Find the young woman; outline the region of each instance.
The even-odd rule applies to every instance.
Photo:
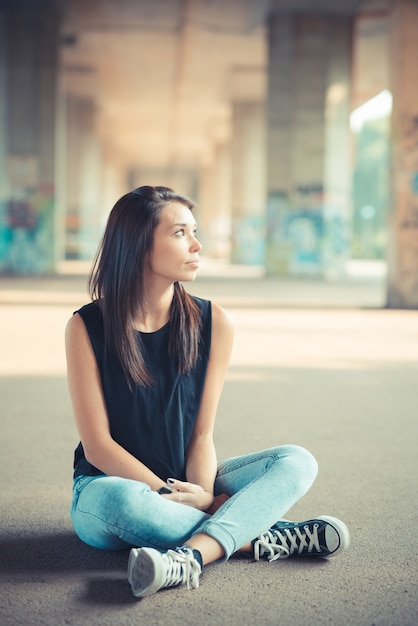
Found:
[[[77,535],[89,545],[109,551],[131,548],[127,574],[134,596],[146,597],[161,588],[184,583],[196,589],[203,566],[214,561],[224,561],[239,550],[255,560],[266,557],[269,561],[296,556],[330,557],[340,553],[349,545],[349,533],[343,522],[325,515],[299,523],[280,520],[289,508],[308,491],[316,476],[318,465],[310,453],[297,445],[284,445],[218,463],[213,441],[214,421],[233,343],[233,326],[226,312],[219,306],[187,294],[181,283],[195,280],[202,245],[198,242],[192,202],[168,188],[143,186],[123,196],[112,209],[89,283],[92,301],[78,310],[67,324],[66,339],[69,390],[81,442],[75,451],[72,520]]]

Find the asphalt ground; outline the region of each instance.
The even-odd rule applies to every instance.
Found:
[[[218,412],[216,437],[219,459],[287,442],[306,446],[319,460],[320,474],[311,491],[286,515],[290,519],[304,519],[325,513],[344,519],[351,532],[350,550],[335,559],[292,559],[271,563],[239,558],[205,568],[199,589],[172,588],[140,601],[132,596],[126,577],[127,552],[106,554],[83,545],[73,533],[69,518],[73,450],[78,440],[66,387],[63,336],[65,323],[73,311],[87,301],[84,276],[29,278],[0,277],[0,416],[1,420],[0,563],[0,624],[37,626],[176,625],[389,626],[415,626],[418,622],[418,553],[417,542],[418,504],[418,312],[383,310],[384,290],[380,281],[368,280],[328,284],[315,281],[288,281],[249,277],[204,276],[188,288],[195,294],[214,299],[228,308],[236,321],[236,338],[231,364]]]

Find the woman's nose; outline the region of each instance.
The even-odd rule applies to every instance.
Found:
[[[198,239],[194,236],[193,235],[193,239],[191,249],[194,251],[199,251],[202,249],[202,245]]]

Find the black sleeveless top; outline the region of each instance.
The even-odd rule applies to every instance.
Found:
[[[200,405],[210,351],[212,320],[211,302],[194,297],[201,310],[202,322],[199,357],[193,369],[186,374],[178,374],[176,364],[168,353],[170,322],[157,331],[149,333],[139,333],[145,352],[145,364],[154,381],[151,387],[136,385],[130,391],[123,371],[116,357],[108,353],[105,359],[103,319],[99,306],[94,302],[84,306],[77,311],[84,321],[97,362],[101,378],[112,438],[150,469],[164,481],[169,477],[185,480],[185,456]],[[74,465],[74,478],[81,475],[100,475],[104,473],[87,462],[81,441],[75,452]]]

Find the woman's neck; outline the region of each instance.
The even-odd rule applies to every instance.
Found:
[[[172,285],[167,289],[158,293],[148,293],[144,299],[144,303],[143,310],[135,321],[135,329],[144,332],[153,332],[160,329],[169,321],[174,291],[174,286]]]

